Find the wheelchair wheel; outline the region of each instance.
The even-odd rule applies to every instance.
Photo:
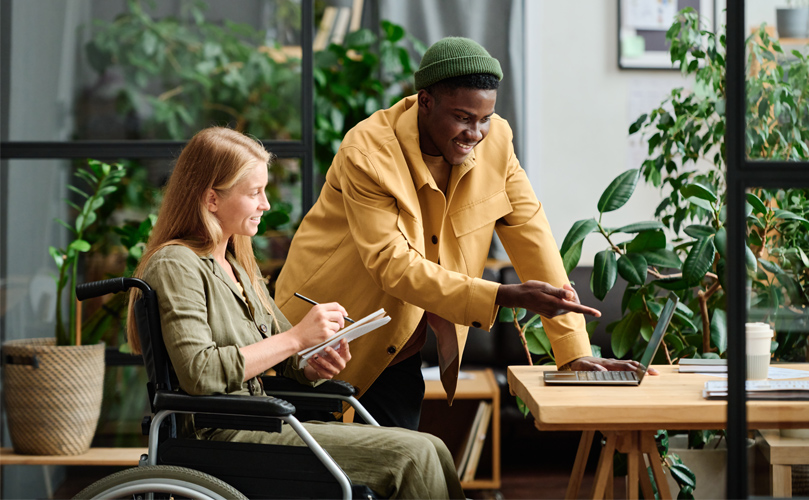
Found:
[[[228,484],[210,475],[194,470],[182,467],[157,465],[159,466],[143,466],[121,471],[99,480],[77,494],[74,499],[114,499],[129,498],[133,499],[152,498],[187,498],[212,500],[247,499],[244,495]]]

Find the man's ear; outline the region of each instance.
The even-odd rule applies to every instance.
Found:
[[[210,212],[215,213],[218,209],[218,204],[219,198],[217,194],[214,189],[209,189],[204,196],[204,203],[206,207]]]
[[[435,103],[435,99],[433,95],[432,95],[424,89],[418,90],[417,98],[418,106],[420,112],[429,113],[432,109]]]

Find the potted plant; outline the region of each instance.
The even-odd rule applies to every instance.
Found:
[[[83,345],[80,325],[80,312],[75,295],[81,257],[93,247],[86,238],[89,228],[97,222],[99,210],[104,206],[106,197],[116,190],[126,171],[122,165],[111,165],[90,159],[86,168],[77,170],[75,175],[85,182],[89,190],[73,186],[68,188],[84,200],[81,206],[71,201],[66,202],[78,212],[74,224],[56,220],[72,233],[71,242],[64,248],[50,247],[49,251],[56,263],[60,273],[55,278],[57,290],[55,337],[51,338],[25,339],[9,341],[3,344],[4,374],[4,402],[8,417],[9,432],[15,452],[22,454],[61,455],[81,454],[89,448],[98,421],[102,398],[105,347],[103,343]],[[68,313],[63,312],[65,290],[67,294]]]
[[[809,1],[805,0],[787,0],[788,8],[776,8],[776,27],[779,37],[784,38],[805,38],[809,37]]]

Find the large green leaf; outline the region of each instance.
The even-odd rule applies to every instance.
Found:
[[[89,251],[91,247],[90,243],[84,240],[78,239],[80,240],[73,240],[68,247],[69,249],[73,249],[79,252],[85,252]]]
[[[687,327],[695,331],[699,330],[698,329],[697,325],[692,321],[690,316],[679,309],[675,309],[674,313],[675,317]]]
[[[664,232],[656,229],[655,231],[644,231],[637,234],[627,246],[627,252],[638,252],[657,249],[664,249],[666,246],[666,238]]]
[[[552,351],[550,342],[543,327],[539,326],[526,328],[525,335],[527,344],[530,352],[534,354],[541,355],[550,354]]]
[[[769,261],[759,257],[758,261],[763,268],[767,271],[774,274],[784,273],[784,271],[777,263]]]
[[[745,254],[746,266],[749,271],[755,272],[757,268],[756,259],[755,255],[749,247],[745,246]]]
[[[684,231],[686,234],[696,239],[708,237],[713,235],[717,232],[713,227],[705,225],[694,224],[685,228]]]
[[[648,269],[646,260],[642,255],[633,253],[623,255],[618,259],[617,264],[618,273],[629,283],[637,285],[643,285],[645,282]]]
[[[579,241],[576,245],[568,249],[566,253],[562,254],[562,259],[566,274],[569,275],[576,267],[580,259],[582,251],[583,241]]]
[[[720,355],[726,351],[727,347],[727,319],[725,311],[717,308],[713,313],[710,324],[710,335],[712,344],[718,349]]]
[[[746,197],[748,202],[753,208],[754,213],[767,214],[767,209],[761,199],[756,195],[752,193],[747,193]]]
[[[578,263],[581,255],[581,251],[584,239],[598,227],[598,222],[594,219],[586,219],[575,222],[567,234],[564,240],[560,251],[567,274],[571,273]]]
[[[639,169],[631,169],[621,174],[613,180],[607,188],[602,194],[597,204],[598,212],[603,213],[613,211],[623,206],[629,199],[633,193],[639,178]]]
[[[563,256],[573,247],[582,241],[598,227],[598,223],[594,218],[576,221],[566,235],[561,247],[560,252]]]
[[[652,250],[641,252],[641,253],[647,260],[648,265],[665,268],[679,269],[682,267],[682,263],[675,252],[666,248]]]
[[[790,211],[786,210],[776,209],[774,212],[774,217],[784,220],[797,220],[803,222],[809,223],[806,219]]]
[[[505,322],[512,323],[514,320],[514,312],[512,308],[508,307],[501,307],[498,316],[498,320],[501,322]],[[526,309],[521,308],[517,308],[517,322],[524,318],[527,312]]]
[[[653,231],[662,229],[666,226],[658,221],[645,221],[627,225],[619,228],[615,230],[615,232],[630,233],[638,233],[646,231]]]
[[[717,201],[717,197],[712,189],[699,183],[694,183],[681,187],[680,192],[684,198],[690,198],[694,197],[700,199],[705,200],[712,203]]]
[[[640,332],[641,320],[641,313],[631,313],[625,317],[615,325],[611,335],[611,347],[616,358],[621,358],[630,352]]]
[[[691,488],[695,488],[696,479],[695,475],[688,467],[683,464],[672,464],[670,468],[672,476],[681,487],[686,486]]]
[[[727,240],[727,233],[724,226],[717,230],[716,234],[714,239],[716,248],[721,257],[726,258]]]
[[[712,238],[703,238],[698,240],[689,253],[683,266],[683,277],[689,284],[694,285],[698,283],[705,275],[713,263],[715,254],[715,248]]]
[[[673,291],[682,290],[692,287],[684,278],[674,277],[676,278],[665,278],[653,281],[653,283],[660,287],[664,289]]]
[[[615,284],[617,277],[617,267],[615,255],[611,250],[604,250],[597,253],[594,260],[594,267],[592,273],[592,280],[591,282],[592,290],[596,298],[603,300],[608,292]]]

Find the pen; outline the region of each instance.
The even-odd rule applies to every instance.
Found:
[[[299,298],[313,305],[319,305],[318,303],[296,292],[294,295]],[[346,316],[343,316],[345,320],[351,323],[355,323],[355,321]]]

